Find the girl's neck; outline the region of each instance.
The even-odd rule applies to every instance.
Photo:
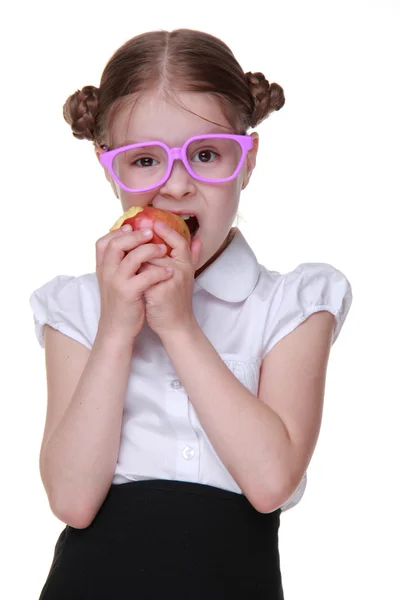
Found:
[[[195,279],[209,266],[216,260],[227,247],[231,242],[235,235],[237,229],[236,227],[232,227],[227,236],[225,240],[221,246],[213,256],[199,269],[195,273]]]

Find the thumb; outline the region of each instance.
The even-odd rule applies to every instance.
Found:
[[[202,248],[202,241],[198,240],[194,240],[191,246],[191,250],[192,262],[195,269],[196,271],[199,266],[201,250]]]

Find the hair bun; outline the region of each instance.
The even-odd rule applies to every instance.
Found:
[[[78,139],[82,139],[95,140],[95,120],[98,109],[98,105],[99,89],[93,86],[84,86],[82,90],[78,90],[68,98],[63,107],[63,115],[65,120],[71,127],[73,135]]]
[[[259,124],[273,112],[281,109],[285,103],[285,100],[283,88],[279,85],[275,83],[270,84],[263,74],[259,72],[255,73],[249,72],[246,75],[248,86],[253,99],[254,105],[253,111],[250,122],[251,127],[255,127]]]

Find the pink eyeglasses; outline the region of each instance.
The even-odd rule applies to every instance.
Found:
[[[237,177],[244,163],[247,153],[253,147],[253,137],[245,135],[215,134],[200,136],[195,136],[188,139],[182,147],[171,148],[161,141],[151,141],[127,145],[113,150],[108,150],[100,155],[100,162],[109,172],[118,185],[127,192],[145,192],[161,186],[169,179],[175,159],[181,160],[191,176],[200,181],[208,183],[224,183]]]

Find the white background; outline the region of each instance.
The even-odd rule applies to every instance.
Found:
[[[287,272],[302,262],[328,262],[345,273],[353,286],[354,302],[339,339],[332,349],[327,380],[323,426],[309,472],[309,485],[300,505],[282,515],[280,541],[285,600],[399,599],[399,524],[398,365],[399,311],[397,210],[399,201],[399,103],[400,10],[396,0],[270,1],[236,4],[216,0],[129,2],[15,2],[2,9],[1,22],[1,276],[2,353],[1,370],[1,533],[2,559],[0,596],[5,599],[37,599],[51,565],[56,540],[64,525],[51,514],[39,474],[39,452],[46,408],[44,352],[37,343],[28,299],[33,290],[58,274],[77,275],[95,270],[94,245],[121,214],[121,207],[111,191],[94,156],[91,143],[74,139],[61,114],[65,98],[83,85],[98,84],[107,59],[124,41],[143,31],[184,27],[204,30],[222,38],[231,47],[245,71],[260,71],[285,89],[286,105],[257,128],[262,140],[256,172],[241,201],[239,225],[262,263],[272,270]]]

